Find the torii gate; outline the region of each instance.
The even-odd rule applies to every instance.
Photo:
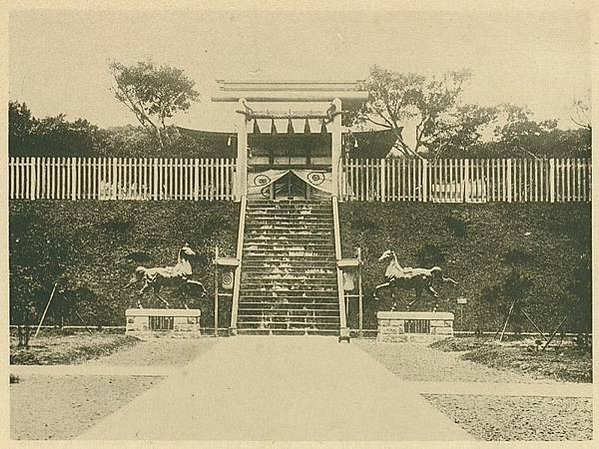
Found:
[[[362,81],[235,81],[217,80],[219,91],[212,97],[212,101],[221,102],[238,103],[237,132],[237,147],[235,191],[236,200],[240,201],[243,196],[247,195],[248,185],[248,123],[254,119],[320,119],[330,124],[331,140],[331,159],[332,195],[337,197],[339,193],[340,165],[342,154],[342,102],[367,101],[368,93],[360,89]],[[253,109],[249,103],[271,103],[270,102],[301,103],[314,103],[331,102],[326,111],[292,112],[281,112],[259,111]]]

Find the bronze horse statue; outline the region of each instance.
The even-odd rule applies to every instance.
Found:
[[[143,281],[143,286],[138,292],[141,297],[148,289],[152,289],[153,294],[157,297],[165,304],[167,308],[170,307],[169,303],[159,294],[162,287],[180,287],[186,285],[193,285],[199,287],[201,291],[201,296],[205,297],[207,293],[204,285],[200,282],[189,278],[193,273],[192,267],[190,259],[197,254],[185,243],[178,253],[178,257],[177,264],[173,266],[150,268],[138,266],[129,282],[124,288],[126,288]],[[141,298],[137,299],[137,306],[142,309]]]
[[[428,269],[422,268],[402,267],[399,263],[395,252],[391,250],[387,250],[378,258],[378,262],[389,261],[385,274],[386,282],[376,286],[374,289],[374,299],[379,300],[378,294],[379,290],[389,287],[396,287],[408,290],[414,289],[416,295],[415,299],[407,304],[407,309],[420,300],[423,290],[437,300],[439,296],[433,285],[435,281],[439,279],[444,282],[449,282],[457,286],[457,282],[450,278],[442,276],[442,269],[437,266]],[[392,311],[396,309],[396,305],[395,297],[392,293],[393,303]],[[435,310],[438,304],[435,303]]]

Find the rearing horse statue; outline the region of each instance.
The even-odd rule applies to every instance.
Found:
[[[399,263],[395,252],[391,250],[387,250],[378,258],[379,262],[389,260],[385,273],[386,282],[376,286],[374,290],[374,298],[379,300],[378,293],[380,289],[391,287],[398,287],[404,289],[414,289],[416,297],[413,301],[407,303],[408,310],[414,304],[419,301],[423,290],[426,290],[433,298],[437,299],[439,295],[432,285],[437,278],[444,282],[449,282],[455,285],[459,284],[452,279],[442,275],[442,269],[437,266],[428,269],[422,268],[402,267]],[[394,295],[392,295],[394,301],[392,310],[395,310],[396,304]]]
[[[178,260],[175,266],[148,268],[141,266],[137,267],[131,280],[124,288],[127,288],[143,280],[144,283],[139,292],[140,297],[147,290],[151,288],[154,295],[160,299],[168,308],[170,305],[159,293],[163,286],[197,285],[201,290],[202,297],[206,295],[206,290],[201,282],[189,279],[193,273],[192,266],[189,259],[197,254],[185,243],[178,253]],[[138,308],[143,308],[139,297],[137,303]]]

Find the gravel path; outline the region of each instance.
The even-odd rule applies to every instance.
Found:
[[[146,341],[142,341],[132,347],[117,352],[105,357],[89,361],[86,365],[136,366],[165,366],[184,365],[188,363],[217,344],[219,340],[211,337],[203,337],[196,339],[178,339],[162,338]]]
[[[11,372],[20,376],[20,383],[10,385],[11,439],[71,439],[89,428],[99,420],[111,414],[145,391],[157,384],[166,376],[172,374],[217,344],[219,340],[210,337],[191,340],[175,339],[159,339],[141,342],[104,357],[88,361],[82,364],[41,366],[33,365],[12,365]]]
[[[563,440],[592,440],[592,398],[509,397],[470,395],[422,395],[471,434],[481,439],[489,441],[524,440],[550,441]]]
[[[413,382],[412,389],[418,391],[440,410],[471,434],[483,440],[533,440],[542,441],[565,440],[587,440],[592,438],[592,402],[591,393],[592,385],[558,382],[554,380],[487,367],[477,363],[458,359],[462,352],[444,352],[430,348],[426,344],[406,343],[401,344],[381,343],[371,340],[353,340],[356,344],[395,374],[407,381]],[[553,391],[562,397],[548,396]],[[580,397],[566,397],[570,394]]]
[[[409,343],[398,344],[394,343],[378,343],[373,340],[364,340],[356,339],[351,342],[360,347],[394,373],[404,379],[412,381],[463,382],[555,383],[552,379],[541,378],[489,368],[477,363],[458,359],[462,352],[444,352],[430,348],[427,344]]]
[[[19,383],[10,385],[10,409],[11,439],[27,439],[31,440],[50,439],[70,439],[89,428],[99,420],[117,410],[137,396],[160,382],[161,378],[156,377],[118,376],[47,376],[29,375]]]

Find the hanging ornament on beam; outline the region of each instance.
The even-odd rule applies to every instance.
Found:
[[[260,134],[261,132],[259,127],[258,120],[256,119],[254,119],[253,129],[253,133],[256,134]]]
[[[294,134],[293,122],[292,122],[291,118],[288,118],[287,131],[288,134]]]
[[[306,134],[311,134],[310,123],[308,117],[307,119],[306,117],[304,127],[304,131],[302,131]]]
[[[271,134],[277,134],[277,131],[275,122],[274,118],[272,119],[271,120]]]

